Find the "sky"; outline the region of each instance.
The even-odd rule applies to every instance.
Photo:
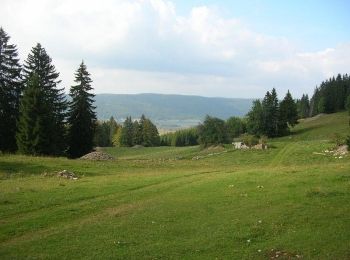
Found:
[[[312,95],[314,88],[324,80],[339,73],[350,73],[350,17],[348,13],[350,6],[350,0],[252,0],[248,1],[224,0],[186,0],[181,1],[153,0],[15,0],[1,0],[0,17],[0,24],[11,38],[10,42],[16,44],[23,63],[33,46],[39,42],[46,50],[60,74],[61,84],[67,91],[74,82],[74,73],[83,59],[92,77],[94,93],[153,93],[198,95],[214,97],[260,98],[269,90],[275,87],[281,99],[289,89],[294,97],[299,97],[304,93]]]

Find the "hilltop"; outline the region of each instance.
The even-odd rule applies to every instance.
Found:
[[[98,118],[102,120],[108,119],[112,116],[119,120],[123,120],[128,116],[135,118],[139,118],[143,114],[156,122],[158,126],[172,128],[191,125],[195,125],[204,118],[207,114],[221,118],[226,119],[231,116],[242,116],[246,114],[251,107],[253,99],[227,98],[181,95],[149,94],[97,94],[95,98],[96,102]]]

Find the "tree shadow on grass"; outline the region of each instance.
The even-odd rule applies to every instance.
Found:
[[[295,136],[302,135],[309,132],[317,129],[323,127],[320,125],[317,125],[313,126],[306,128],[299,129],[291,131],[290,135]]]
[[[51,170],[49,167],[38,164],[31,163],[25,162],[1,162],[0,165],[0,179],[6,179],[12,177],[17,177],[35,175],[39,175],[45,172],[46,171]]]

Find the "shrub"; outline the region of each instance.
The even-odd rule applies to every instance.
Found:
[[[259,139],[255,136],[250,134],[242,134],[240,138],[241,142],[243,142],[246,146],[251,147],[258,144],[259,143]]]
[[[348,151],[350,151],[350,135],[348,136],[347,136],[346,140],[346,144],[348,147]]]
[[[260,136],[259,143],[265,145],[267,144],[268,138],[269,137],[262,135],[264,136]]]
[[[336,144],[336,146],[339,146],[344,144],[345,143],[345,139],[344,136],[338,133],[334,133],[331,138],[332,142]]]

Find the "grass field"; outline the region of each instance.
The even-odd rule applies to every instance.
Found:
[[[175,148],[170,147],[148,148],[109,148],[104,150],[116,157],[116,161],[96,162],[58,158],[44,158],[9,155],[0,155],[0,259],[240,259],[267,259],[278,256],[282,259],[350,259],[350,155],[340,159],[330,155],[317,154],[334,147],[331,138],[334,133],[349,134],[348,117],[344,112],[305,120],[294,129],[291,136],[271,140],[272,148],[266,151],[237,151],[228,146],[223,150],[201,150],[197,147]],[[81,177],[75,181],[58,178],[54,172],[64,169],[74,172]]]

